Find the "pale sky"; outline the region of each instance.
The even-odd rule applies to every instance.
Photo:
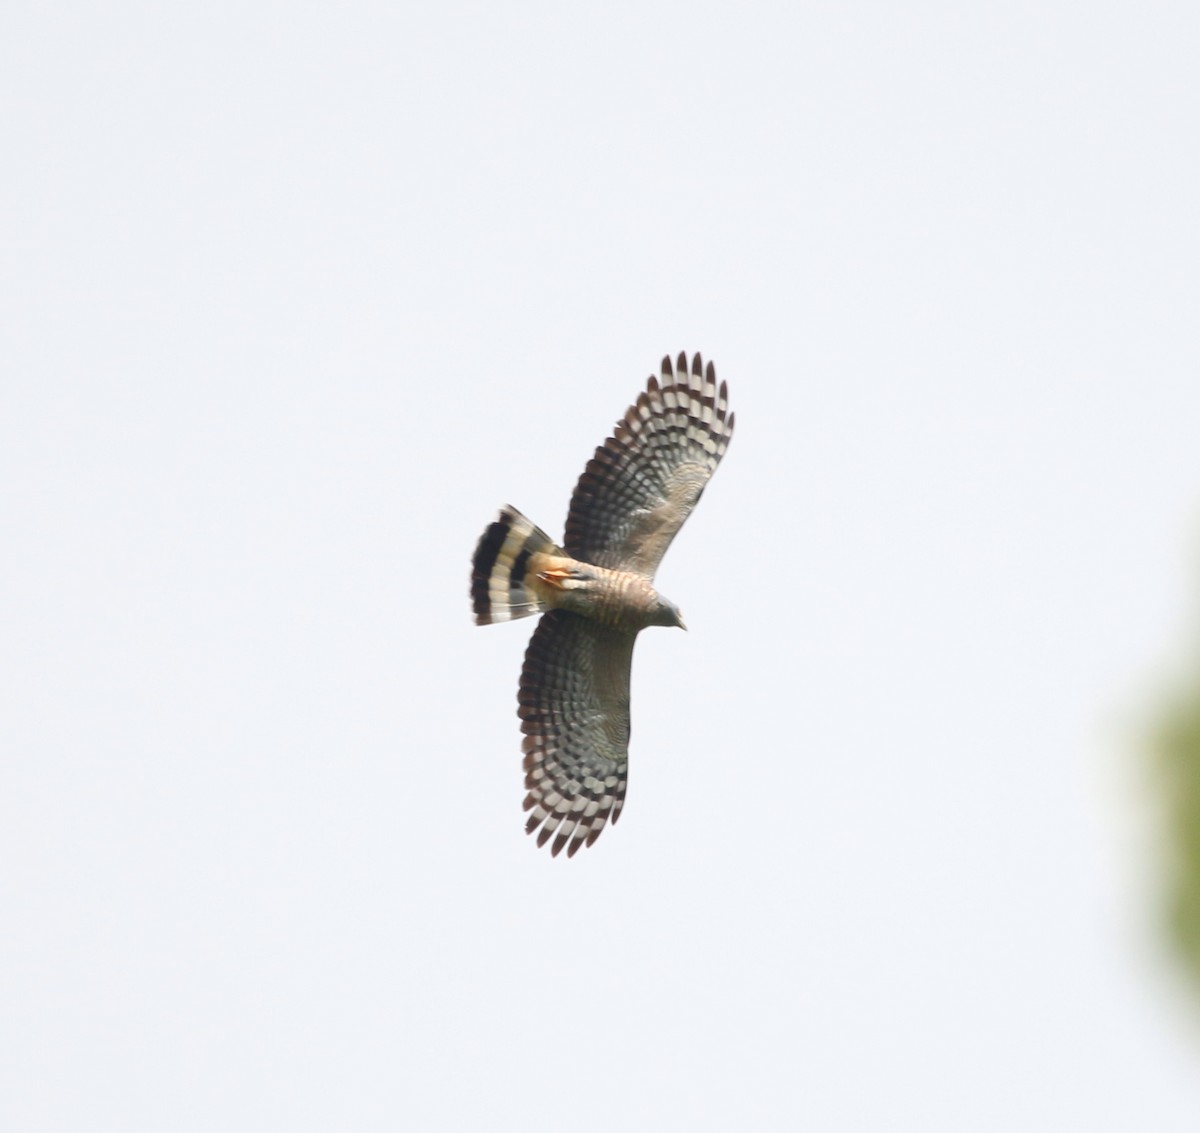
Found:
[[[1200,551],[1200,12],[1194,4],[636,5],[44,5],[10,11],[0,41],[2,303],[0,761],[0,1127],[13,1130],[802,1129],[809,1131],[1194,1131],[1200,1106],[1200,1018],[1161,942],[1151,800],[1136,741],[1195,622]],[[524,837],[516,684],[531,623],[473,627],[467,577],[474,541],[504,502],[559,535],[575,477],[667,351],[711,357],[739,420],[729,453],[657,578],[691,631],[647,630],[635,650],[629,798],[620,823],[570,862]]]

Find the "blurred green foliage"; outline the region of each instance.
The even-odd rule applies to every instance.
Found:
[[[1168,712],[1156,737],[1155,748],[1164,790],[1168,861],[1171,872],[1168,881],[1169,920],[1172,937],[1196,980],[1200,982],[1200,677],[1198,673],[1191,693],[1178,698]]]

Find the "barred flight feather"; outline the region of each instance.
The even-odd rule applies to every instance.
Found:
[[[569,858],[583,845],[592,845],[610,818],[615,823],[623,807],[626,788],[629,729],[629,674],[635,634],[616,630],[566,610],[554,610],[543,616],[528,646],[520,684],[518,713],[522,721],[526,798],[523,806],[530,812],[526,832],[537,833],[539,847],[553,837],[552,855],[566,847]]]
[[[689,369],[686,355],[681,352],[674,369],[669,356],[662,358],[660,378],[650,377],[646,389],[617,424],[612,436],[596,451],[577,484],[569,510],[564,547],[573,557],[603,566],[639,572],[652,578],[667,548],[694,507],[725,452],[734,429],[735,415],[728,412],[727,386],[723,381],[718,385],[714,367],[696,354]]]

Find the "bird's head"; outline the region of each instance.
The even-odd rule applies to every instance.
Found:
[[[686,631],[686,626],[679,608],[673,603],[658,595],[651,617],[650,624],[668,627],[678,627]]]

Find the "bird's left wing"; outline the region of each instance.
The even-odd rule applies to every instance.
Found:
[[[564,610],[555,610],[544,614],[528,646],[520,682],[518,711],[523,725],[527,796],[524,805],[530,812],[526,832],[538,831],[539,846],[554,836],[552,851],[556,856],[567,844],[570,857],[584,844],[592,845],[610,818],[615,823],[623,806],[626,788],[629,723],[630,670],[634,636]]]

